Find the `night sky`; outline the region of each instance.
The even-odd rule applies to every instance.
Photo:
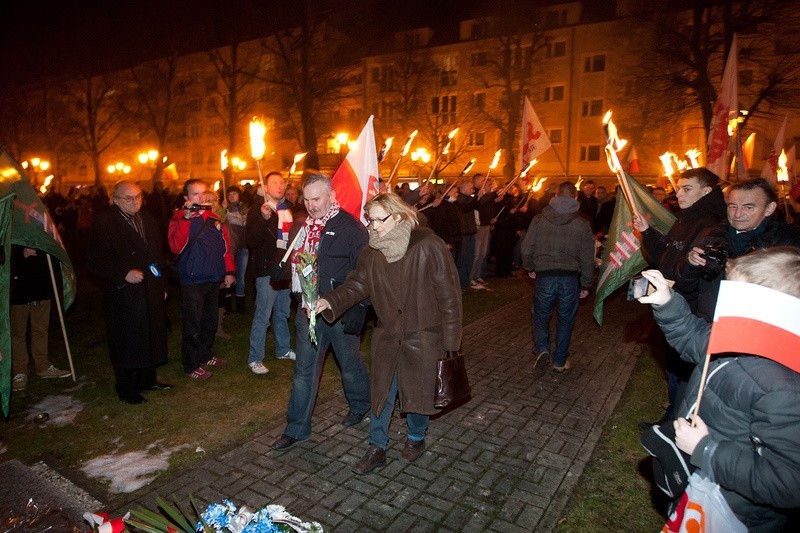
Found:
[[[266,35],[279,28],[290,26],[297,20],[299,0],[5,0],[0,23],[0,84],[11,85],[35,81],[41,77],[89,71],[93,73],[124,68],[149,59],[166,55],[173,49],[181,53],[203,50],[226,43],[233,27],[246,39]],[[526,0],[334,0],[315,0],[314,4],[331,6],[339,23],[351,28],[353,34],[366,41],[375,40],[396,29],[424,26],[456,25],[459,19],[488,14],[495,10],[506,8],[509,3],[517,8],[558,2]],[[613,2],[606,0],[585,3],[590,12],[601,10]]]

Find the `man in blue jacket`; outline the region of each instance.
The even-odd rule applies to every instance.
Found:
[[[323,320],[316,321],[316,346],[309,341],[307,306],[313,306],[315,301],[304,302],[296,316],[296,359],[292,389],[287,412],[287,426],[280,438],[271,445],[275,451],[285,451],[298,442],[309,439],[311,431],[311,420],[317,395],[319,382],[328,348],[332,347],[340,368],[343,388],[349,407],[349,412],[342,422],[345,426],[352,426],[362,421],[371,407],[368,373],[359,349],[360,339],[359,335],[364,319],[364,312],[359,313],[359,305],[331,325]],[[362,248],[368,244],[368,234],[364,225],[339,207],[330,178],[322,174],[310,174],[303,185],[303,199],[309,215],[301,230],[303,234],[299,239],[293,259],[293,291],[299,291],[297,253],[315,256],[318,272],[318,297],[322,296],[340,284],[355,267]]]
[[[183,190],[185,201],[183,209],[176,212],[169,223],[168,238],[171,250],[177,255],[177,269],[182,290],[183,316],[182,359],[185,373],[191,378],[202,380],[210,378],[212,374],[201,366],[224,366],[227,362],[212,355],[212,347],[218,324],[218,289],[222,281],[229,288],[235,281],[235,266],[230,251],[230,243],[226,228],[210,206],[202,203],[203,196],[208,189],[207,184],[200,179],[189,179],[185,184]]]

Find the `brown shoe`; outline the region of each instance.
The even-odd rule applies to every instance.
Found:
[[[572,366],[569,360],[566,360],[563,366],[557,366],[553,365],[552,370],[557,373],[563,373],[568,370],[571,369]]]
[[[425,448],[425,441],[423,440],[417,441],[409,439],[406,439],[405,447],[401,453],[401,456],[403,460],[409,463],[413,462],[421,456]]]
[[[386,465],[386,457],[385,450],[376,445],[371,444],[362,460],[355,464],[351,471],[358,475],[363,475],[371,473],[375,468]]]

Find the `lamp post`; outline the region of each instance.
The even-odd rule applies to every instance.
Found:
[[[118,163],[107,165],[107,172],[114,177],[123,177],[129,175],[132,169],[131,166],[126,164],[122,162],[116,162]]]
[[[51,167],[49,162],[38,157],[34,157],[29,160],[22,161],[21,165],[25,170],[29,170],[28,174],[30,175],[33,181],[32,186],[33,184],[34,189],[38,188],[38,172],[45,172]]]
[[[422,164],[426,164],[430,162],[431,158],[431,155],[428,150],[422,147],[418,147],[415,151],[411,152],[411,158],[413,162],[417,164],[417,174],[418,180],[421,175],[421,168]]]

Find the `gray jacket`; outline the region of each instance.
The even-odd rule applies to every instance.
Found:
[[[521,245],[523,265],[526,270],[535,272],[539,275],[568,275],[573,274],[580,277],[581,287],[591,287],[593,278],[595,253],[594,238],[588,221],[579,215],[577,200],[564,197],[554,197],[541,213],[533,219]]]
[[[723,495],[737,517],[752,531],[780,531],[786,520],[785,510],[800,508],[800,388],[800,374],[778,363],[762,357],[740,354],[723,354],[712,359],[700,407],[699,415],[708,426],[710,434],[702,439],[695,449],[690,461],[719,485]],[[686,300],[674,291],[671,300],[662,306],[653,306],[654,316],[669,342],[685,360],[697,364],[678,410],[680,416],[687,416],[694,409],[711,328],[704,320],[692,314]]]

